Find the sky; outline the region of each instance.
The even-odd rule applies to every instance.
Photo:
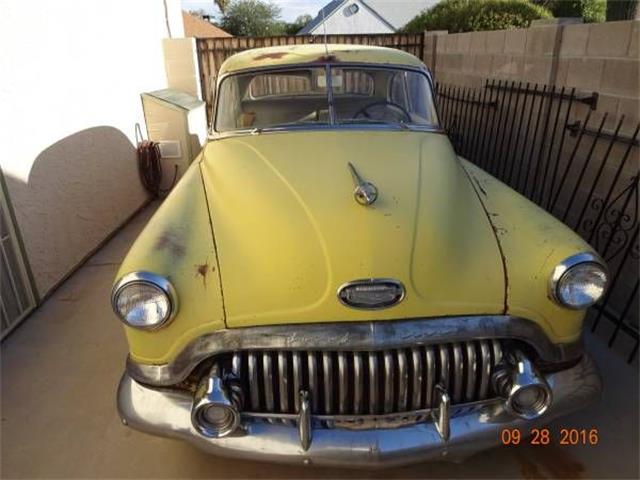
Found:
[[[314,18],[321,8],[331,0],[272,0],[270,1],[281,8],[281,18],[285,21],[292,22],[300,15],[309,14]],[[197,10],[202,9],[213,15],[215,18],[219,17],[219,12],[213,0],[181,0],[183,10]]]

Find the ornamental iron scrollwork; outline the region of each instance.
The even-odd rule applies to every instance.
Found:
[[[630,181],[628,185],[605,205],[603,198],[597,197],[592,200],[590,207],[593,212],[593,218],[588,218],[583,221],[581,226],[584,231],[590,234],[595,248],[602,255],[605,260],[610,261],[623,252],[630,240],[632,232],[638,224],[638,191],[640,175],[636,174]],[[639,248],[636,244],[629,254],[637,260],[639,256]],[[593,219],[599,217],[599,221]]]

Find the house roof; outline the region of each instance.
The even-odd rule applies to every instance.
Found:
[[[383,47],[348,44],[319,44],[308,44],[304,45],[288,45],[246,50],[229,57],[220,67],[219,75],[249,69],[265,67],[273,67],[300,64],[321,65],[325,63],[339,62],[352,63],[366,63],[390,65],[403,65],[424,68],[424,64],[416,57],[404,51]]]
[[[298,35],[309,34],[344,3],[348,0],[332,0],[327,4],[318,12],[317,16],[301,29],[298,33]]]
[[[360,0],[363,2],[389,23],[397,30],[403,27],[412,19],[421,12],[437,3],[437,0]]]
[[[184,11],[182,13],[183,16],[184,32],[185,37],[207,38],[216,37],[231,37],[232,35],[214,25],[209,22]]]
[[[422,11],[436,4],[439,0],[359,0],[362,4],[374,13],[382,22],[387,24],[396,30],[401,28]],[[311,34],[325,20],[345,4],[353,0],[332,0],[319,11],[317,16],[301,29],[297,35]]]

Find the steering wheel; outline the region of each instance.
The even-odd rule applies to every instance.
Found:
[[[368,111],[370,108],[378,106],[384,106],[388,108],[393,109],[398,112],[403,116],[406,123],[411,123],[412,119],[408,111],[400,105],[389,101],[379,101],[368,104],[359,110],[359,111],[354,114],[353,118],[357,118],[361,116],[371,119],[376,119],[372,117]]]

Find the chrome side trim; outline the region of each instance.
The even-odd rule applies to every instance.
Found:
[[[528,429],[547,424],[555,418],[576,410],[597,399],[601,389],[601,380],[592,361],[585,355],[578,364],[566,370],[545,375],[545,379],[553,392],[554,402],[543,416],[532,421],[526,421],[509,415],[502,404],[489,404],[465,411],[450,414],[448,443],[443,442],[434,423],[429,421],[397,428],[376,429],[320,428],[309,430],[305,415],[301,415],[302,430],[280,422],[268,423],[243,419],[243,434],[216,439],[207,438],[196,431],[190,420],[193,397],[190,392],[150,387],[138,383],[125,373],[118,388],[118,410],[123,422],[133,428],[153,434],[182,439],[190,442],[208,453],[238,458],[286,463],[343,466],[358,468],[388,467],[432,460],[459,460],[477,452],[500,444],[500,432],[506,428]],[[309,449],[305,451],[301,444],[301,439],[309,439]]]
[[[549,295],[562,307],[575,310],[580,310],[580,308],[576,308],[565,304],[558,298],[557,291],[557,284],[565,273],[571,268],[579,264],[586,263],[592,263],[598,265],[604,269],[608,280],[609,276],[608,267],[602,258],[597,254],[589,252],[578,253],[565,259],[555,267],[549,280]]]
[[[499,338],[525,341],[534,349],[542,362],[551,364],[579,359],[582,354],[582,343],[558,344],[552,343],[538,324],[522,318],[506,316],[467,316],[367,322],[346,322],[311,324],[294,324],[219,330],[199,337],[189,344],[171,363],[156,365],[138,363],[129,358],[127,362],[127,372],[136,380],[142,383],[159,386],[169,386],[183,381],[199,363],[213,355],[240,350],[258,349],[323,350],[346,350],[365,351],[400,348],[440,343]],[[311,399],[315,409],[316,397]]]

